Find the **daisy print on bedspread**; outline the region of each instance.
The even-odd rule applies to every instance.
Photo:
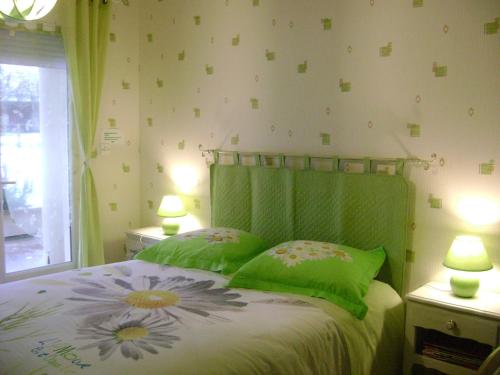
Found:
[[[340,248],[336,245],[331,243],[311,241],[290,241],[277,246],[269,251],[268,255],[280,260],[288,267],[292,267],[305,261],[312,260],[317,260],[335,257],[345,262],[352,262],[352,258],[350,254]]]
[[[247,304],[236,300],[242,296],[225,288],[213,288],[215,280],[197,280],[181,275],[165,277],[142,275],[136,276],[90,280],[79,278],[72,280],[82,285],[72,289],[74,296],[67,299],[82,304],[68,312],[75,315],[84,316],[87,323],[97,325],[106,320],[111,316],[123,316],[127,317],[148,314],[156,318],[169,318],[184,324],[186,320],[194,319],[203,322],[228,321],[221,314],[225,311],[238,311]]]
[[[81,349],[89,349],[97,347],[99,351],[100,360],[106,360],[118,349],[125,358],[129,358],[136,360],[143,358],[143,352],[147,352],[151,354],[158,354],[158,348],[163,348],[170,349],[176,341],[181,339],[177,336],[172,334],[177,328],[174,320],[170,320],[162,318],[154,318],[149,314],[139,319],[134,319],[123,317],[118,318],[113,316],[108,320],[97,324],[93,324],[77,329],[80,336],[76,339],[92,340],[92,343],[81,347]]]
[[[229,228],[206,228],[208,229],[203,229],[178,235],[175,237],[179,240],[198,239],[205,239],[209,243],[240,243],[240,233],[238,230]]]

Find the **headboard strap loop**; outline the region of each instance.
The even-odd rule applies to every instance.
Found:
[[[403,175],[404,174],[405,160],[401,158],[397,158],[395,166],[396,166],[395,173],[395,174],[399,175]]]
[[[257,166],[261,166],[261,164],[260,155],[258,153],[254,153],[255,165]]]
[[[286,155],[282,154],[277,155],[279,156],[280,164],[280,168],[284,168],[285,166],[285,156]]]
[[[367,157],[366,156],[363,160],[364,174],[370,174],[371,172],[371,159]]]
[[[304,155],[304,170],[308,170],[311,169],[311,157],[307,155]]]
[[[339,167],[339,156],[337,155],[335,155],[331,157],[332,163],[332,171],[338,171]]]

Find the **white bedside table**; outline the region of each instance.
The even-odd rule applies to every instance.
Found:
[[[476,370],[468,368],[465,362],[470,361],[478,361],[494,349],[500,344],[500,294],[480,290],[475,298],[467,299],[455,297],[451,292],[449,285],[445,284],[432,282],[406,295],[407,303],[405,336],[404,369],[404,375],[435,374],[464,375],[476,375]],[[426,368],[439,371],[437,372],[425,372]]]
[[[169,237],[169,236],[163,234],[162,228],[153,226],[154,227],[147,227],[136,229],[129,230],[125,233],[127,238],[126,243],[127,255],[126,253],[127,260],[132,259],[134,255],[145,248],[150,246],[160,241]]]

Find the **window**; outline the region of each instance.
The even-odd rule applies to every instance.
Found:
[[[57,35],[21,31],[11,32],[0,28],[0,174],[2,183],[0,226],[3,231],[0,248],[0,279],[30,276],[41,271],[48,266],[61,265],[72,268],[70,218],[69,149],[67,76],[62,39]]]

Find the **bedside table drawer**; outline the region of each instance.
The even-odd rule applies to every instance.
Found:
[[[127,253],[126,255],[127,259],[131,259],[140,251],[155,244],[160,241],[165,239],[169,237],[169,236],[163,234],[163,230],[159,227],[146,227],[126,232],[126,245]]]
[[[468,338],[478,342],[490,345],[493,347],[497,346],[497,339],[499,325],[498,321],[457,312],[429,306],[418,303],[412,303],[409,307],[409,313],[413,326],[436,330],[451,336]]]
[[[139,251],[143,250],[144,247],[141,241],[140,242],[140,237],[127,235],[126,245],[127,253],[127,259],[132,259]]]
[[[127,244],[126,244],[128,249],[137,251],[142,250],[148,247],[153,245],[160,241],[157,239],[153,239],[141,236],[137,236],[133,235],[135,236],[127,236]]]

